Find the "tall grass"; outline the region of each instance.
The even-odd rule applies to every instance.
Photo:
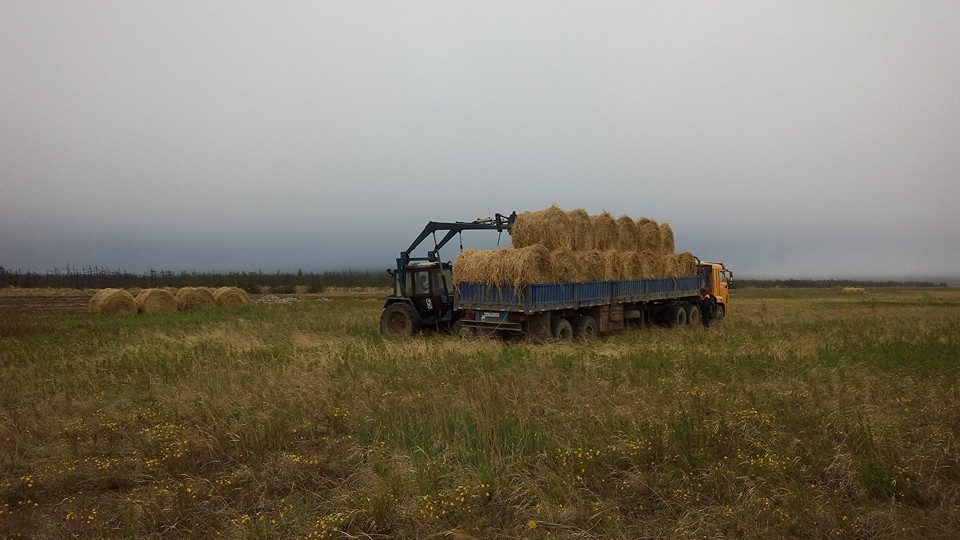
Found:
[[[960,295],[956,290],[902,290],[852,297],[821,291],[739,291],[728,321],[716,328],[646,329],[585,344],[507,343],[436,336],[384,342],[376,333],[380,302],[359,300],[242,306],[226,310],[120,318],[86,315],[0,316],[0,535],[15,537],[365,538],[408,537],[556,538],[749,537],[953,537],[960,533],[960,386]]]

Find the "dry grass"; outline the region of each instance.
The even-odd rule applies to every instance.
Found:
[[[736,290],[728,321],[710,330],[648,328],[587,343],[512,343],[433,336],[383,342],[376,333],[381,301],[357,300],[245,306],[191,313],[187,325],[168,317],[119,318],[70,315],[23,318],[30,334],[0,338],[0,440],[0,537],[71,538],[133,537],[236,538],[673,538],[954,538],[960,530],[960,421],[957,356],[960,345],[960,290],[872,290],[870,295],[845,295],[835,290]]]

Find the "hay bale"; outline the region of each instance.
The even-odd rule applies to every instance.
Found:
[[[865,288],[859,287],[844,287],[841,292],[844,294],[865,294]]]
[[[511,237],[513,248],[525,248],[540,244],[550,249],[567,248],[572,250],[574,243],[574,228],[567,213],[555,205],[545,210],[518,214],[511,229]]]
[[[604,261],[605,271],[605,280],[618,280],[625,279],[622,257],[622,252],[615,249],[609,249],[602,252],[602,257]]]
[[[624,215],[617,219],[616,223],[617,227],[618,241],[617,246],[620,250],[629,252],[639,250],[640,246],[637,227],[635,221],[631,218]]]
[[[660,278],[666,276],[662,256],[658,251],[648,250],[650,249],[640,252],[644,262],[644,267],[647,273],[645,277],[649,279],[654,278]]]
[[[137,313],[137,303],[133,296],[127,291],[121,289],[109,288],[98,291],[91,299],[89,305],[90,313],[99,314],[133,315]]]
[[[216,306],[216,302],[212,293],[209,289],[197,287],[184,287],[179,290],[176,296],[179,310],[187,310],[208,309]]]
[[[696,274],[698,269],[697,260],[693,254],[689,252],[681,252],[683,253],[677,254],[678,268],[680,275],[687,276],[691,276]]]
[[[543,245],[535,244],[524,248],[512,248],[488,251],[484,250],[465,250],[458,257],[454,266],[453,275],[455,284],[466,282],[476,282],[496,286],[512,286],[517,287],[530,284],[550,282],[552,271],[549,251]]]
[[[607,264],[602,252],[597,250],[576,252],[580,269],[581,276],[584,281],[599,281],[613,279],[607,277],[608,273]]]
[[[648,250],[658,252],[662,249],[661,229],[657,222],[648,218],[641,218],[637,221],[638,241],[640,246],[638,249],[641,251]]]
[[[178,309],[178,303],[174,294],[166,289],[144,289],[136,298],[137,312],[150,314],[176,312]]]
[[[579,259],[573,250],[564,248],[560,248],[549,252],[550,270],[548,280],[551,282],[563,283],[568,282],[574,282],[583,280]]]
[[[628,279],[632,280],[636,279],[640,279],[645,275],[644,260],[637,251],[623,251],[621,254],[622,279]]]
[[[601,251],[619,248],[619,233],[616,221],[609,213],[605,212],[591,217],[594,234],[594,248]]]
[[[680,274],[677,255],[670,253],[662,253],[660,257],[663,266],[662,267],[663,277],[679,277]]]
[[[594,249],[594,229],[593,222],[590,215],[583,209],[577,209],[567,213],[573,230],[573,241],[572,249],[579,251],[589,251]]]
[[[674,253],[675,249],[673,230],[667,222],[660,224],[661,249],[664,253]]]
[[[251,303],[249,297],[245,291],[237,287],[220,287],[213,292],[213,296],[217,306],[222,307],[244,304]]]

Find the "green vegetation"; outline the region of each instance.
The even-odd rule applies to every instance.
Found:
[[[960,290],[898,288],[852,296],[829,290],[751,289],[737,292],[726,322],[716,328],[644,329],[587,343],[543,344],[434,336],[384,342],[377,333],[379,300],[312,301],[133,317],[0,314],[0,537],[376,538],[713,538],[872,538],[957,537],[960,526]]]

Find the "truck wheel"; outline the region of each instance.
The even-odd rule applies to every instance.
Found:
[[[687,323],[686,312],[682,306],[675,304],[668,306],[666,311],[667,319],[666,318],[667,325],[673,327],[683,326]]]
[[[715,311],[714,322],[718,323],[723,321],[725,317],[725,308],[723,304],[718,304]]]
[[[573,330],[571,324],[565,319],[559,319],[553,323],[552,330],[552,335],[556,340],[570,342],[573,338]]]
[[[595,319],[590,316],[583,316],[577,319],[577,325],[575,331],[575,338],[579,340],[591,340],[597,338],[597,327]]]
[[[700,324],[701,320],[701,314],[697,305],[692,304],[688,304],[686,316],[687,320],[687,324],[693,325]]]
[[[391,304],[384,309],[381,316],[380,325],[381,335],[388,337],[407,337],[412,335],[420,330],[421,324],[420,317],[413,308],[408,304],[399,302]]]
[[[476,333],[474,329],[463,324],[463,319],[459,319],[452,325],[452,334],[462,338],[466,338],[475,337]]]

